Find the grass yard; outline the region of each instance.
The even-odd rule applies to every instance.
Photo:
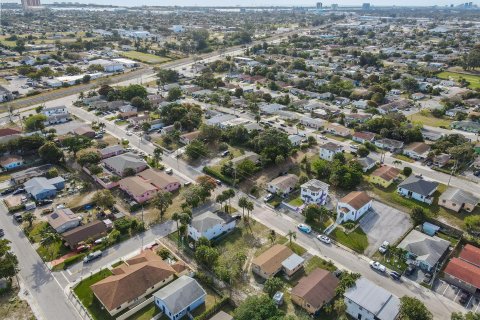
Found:
[[[3,182],[11,179],[11,178],[10,174],[3,174],[1,175],[0,176],[0,182]]]
[[[30,240],[35,243],[40,242],[42,239],[42,234],[48,227],[49,226],[47,222],[43,221],[33,225],[32,228],[25,227],[25,233]]]
[[[47,262],[57,259],[66,254],[70,252],[70,251],[67,247],[63,245],[63,241],[59,239],[49,244],[42,244],[37,248],[37,252],[42,259]]]
[[[325,136],[332,139],[342,142],[347,141],[348,139],[344,137],[339,136],[328,133],[325,133],[324,136]]]
[[[288,238],[283,236],[278,238],[277,239],[277,243],[286,245],[287,246],[291,248],[293,252],[300,256],[302,256],[307,250],[298,244],[293,241],[290,244]]]
[[[359,226],[352,232],[348,234],[344,232],[341,228],[337,227],[330,235],[338,242],[359,253],[363,253],[368,246],[368,241],[367,236],[363,230]]]
[[[313,221],[315,222],[310,222],[309,225],[310,227],[311,225],[312,229],[320,233],[323,233],[325,229],[333,223],[333,220],[330,218],[323,222],[319,222],[318,220]]]
[[[124,57],[142,62],[149,64],[160,64],[171,60],[170,58],[157,56],[152,54],[144,53],[136,51],[126,51],[128,52],[123,52],[120,54]]]
[[[414,163],[416,161],[404,155],[400,154],[394,154],[393,157],[400,160],[410,163]]]
[[[388,268],[398,272],[402,274],[407,267],[408,267],[408,265],[404,260],[400,259],[396,256],[392,255],[388,250],[386,254],[382,254],[378,251],[376,251],[372,258],[377,261],[378,261],[384,265]]]
[[[74,289],[75,293],[84,306],[89,312],[93,319],[98,320],[104,320],[115,319],[110,316],[106,310],[102,309],[103,307],[99,301],[95,298],[90,286],[102,280],[113,274],[109,269],[104,269],[99,272],[85,279],[78,284]]]
[[[415,123],[415,122],[434,127],[444,127],[448,128],[451,124],[452,120],[441,118],[437,118],[432,115],[424,115],[419,112],[411,115],[408,117],[411,121]]]
[[[160,313],[160,309],[152,302],[151,304],[135,313],[131,316],[126,319],[130,320],[149,320],[153,318],[155,316]]]
[[[327,261],[317,256],[313,256],[311,259],[306,262],[304,266],[306,274],[307,273],[308,274],[314,270],[314,269],[319,268],[334,272],[337,269],[333,263],[334,262],[328,261]]]
[[[296,207],[299,207],[304,204],[303,203],[302,198],[301,200],[300,196],[298,196],[294,198],[289,201],[288,204],[289,204]]]
[[[455,81],[459,81],[460,78],[463,78],[470,83],[468,87],[471,89],[476,89],[480,88],[480,76],[476,75],[468,74],[453,72],[446,71],[438,74],[437,75],[438,78],[445,79],[452,79]]]

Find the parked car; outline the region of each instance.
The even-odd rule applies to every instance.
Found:
[[[185,187],[192,185],[191,184],[193,183],[190,181],[188,181],[183,184]]]
[[[40,206],[51,204],[53,203],[53,200],[49,199],[44,199],[46,200],[41,200],[37,202],[37,205]]]
[[[166,170],[165,168],[165,173],[169,174],[173,174],[173,172],[172,168],[167,168]]]
[[[104,237],[100,238],[94,241],[94,245],[95,244],[97,245],[102,243],[106,241],[107,241],[108,237]]]
[[[52,208],[49,208],[42,210],[41,215],[44,215],[49,214],[54,212],[54,209]]]
[[[82,245],[81,245],[77,247],[75,251],[78,253],[80,253],[86,251],[90,248],[90,246],[86,244]]]
[[[470,296],[471,296],[468,292],[464,291],[463,290],[460,296],[459,302],[463,305],[465,305],[470,300]]]
[[[237,215],[233,215],[232,218],[236,220],[237,220],[237,221],[242,219],[242,216],[239,214],[235,214]]]
[[[416,268],[415,265],[411,264],[409,264],[407,268],[404,273],[406,274],[404,275],[412,275],[414,272]]]
[[[127,131],[126,134],[128,136],[132,136],[133,132],[132,134],[132,131]]]
[[[23,188],[20,188],[16,189],[14,192],[13,190],[13,195],[15,195],[20,194],[25,192],[25,189]]]
[[[385,251],[387,251],[389,247],[389,243],[388,241],[384,241],[380,247],[379,247],[378,251],[383,254],[387,252]]]
[[[13,219],[14,218],[16,222],[21,223],[23,221],[23,217],[21,213],[16,213],[13,215]]]
[[[268,193],[264,198],[264,200],[263,198],[264,202],[267,202],[273,199],[274,195],[272,193]]]
[[[358,145],[352,143],[351,145],[350,143],[350,148],[354,150],[357,150],[358,149]]]
[[[230,151],[229,150],[225,150],[227,151],[223,151],[221,154],[221,157],[225,157],[229,155],[230,153]]]
[[[308,234],[311,233],[312,230],[310,226],[304,224],[300,224],[296,226],[298,227],[297,228],[301,231]]]
[[[84,257],[83,262],[86,263],[90,262],[102,256],[102,251],[99,250],[92,253],[89,253],[88,255]]]
[[[324,235],[319,235],[318,234],[317,239],[326,244],[330,244],[331,243],[331,239],[328,237]]]
[[[390,277],[391,275],[392,279],[397,280],[397,281],[401,279],[401,274],[395,271],[391,271],[393,272],[390,272]]]
[[[4,230],[2,229],[0,229],[0,237],[3,237],[4,235]]]
[[[373,260],[371,261],[370,262],[370,267],[373,269],[383,273],[384,272],[386,272],[386,267],[378,262]]]
[[[221,186],[222,184],[221,180],[217,179],[215,179],[215,183],[216,182],[218,186]]]
[[[4,190],[1,192],[1,195],[6,195],[11,193],[15,191],[15,189],[13,188],[8,188]]]

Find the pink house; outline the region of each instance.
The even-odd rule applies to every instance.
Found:
[[[149,182],[160,190],[172,192],[178,190],[180,187],[180,182],[173,177],[161,171],[155,170],[150,168],[137,174],[140,177]]]
[[[128,177],[123,179],[119,181],[119,188],[124,191],[132,197],[135,201],[139,203],[143,203],[151,199],[155,196],[158,191],[157,187],[142,178],[138,176]]]

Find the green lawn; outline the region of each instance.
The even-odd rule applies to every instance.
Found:
[[[300,256],[302,256],[306,251],[306,249],[301,246],[293,241],[291,242],[293,243],[289,243],[289,239],[285,237],[281,236],[283,237],[278,238],[278,240],[277,240],[279,244],[283,244],[291,248],[293,252]]]
[[[160,308],[156,307],[155,303],[152,303],[146,307],[143,308],[126,319],[131,320],[149,320],[153,318],[155,316],[160,313]]]
[[[408,119],[415,123],[415,122],[434,127],[444,127],[449,128],[450,124],[451,124],[452,120],[447,119],[443,118],[437,118],[432,115],[423,115],[419,112],[408,116]]]
[[[480,76],[476,75],[466,74],[454,72],[445,71],[438,74],[437,75],[438,78],[445,79],[452,79],[458,82],[460,78],[463,78],[470,83],[468,87],[471,89],[476,89],[480,88]]]
[[[61,239],[58,240],[52,243],[43,245],[42,243],[37,249],[37,252],[42,259],[47,262],[57,259],[66,254],[70,252],[70,251],[63,243]]]
[[[82,303],[88,310],[93,319],[98,320],[107,320],[114,319],[114,317],[111,317],[106,310],[102,309],[103,307],[99,301],[95,298],[90,286],[104,279],[113,273],[108,269],[104,269],[99,272],[85,279],[78,284],[74,289],[75,293]]]
[[[400,154],[396,154],[392,156],[395,158],[406,162],[412,163],[416,162],[414,160],[404,155]]]
[[[302,198],[301,200],[300,196],[298,196],[294,198],[289,201],[288,204],[289,204],[296,207],[300,207],[303,203]]]
[[[388,268],[396,271],[400,273],[403,273],[406,268],[408,267],[407,263],[403,260],[398,258],[398,256],[391,255],[388,250],[387,253],[383,254],[377,251],[372,258],[378,261],[384,265]]]
[[[338,141],[343,142],[348,140],[347,138],[335,135],[329,133],[325,133],[324,136]]]
[[[126,51],[128,52],[123,52],[120,54],[124,57],[142,62],[149,64],[158,64],[166,62],[171,60],[170,58],[157,56],[152,54],[144,53],[136,51]]]
[[[306,262],[304,268],[305,268],[305,272],[308,274],[314,270],[314,269],[319,268],[334,272],[337,269],[333,263],[334,262],[328,261],[327,261],[317,256],[313,256],[311,259]]]
[[[358,226],[352,233],[346,234],[341,228],[337,227],[330,235],[338,242],[357,252],[362,253],[368,246],[368,240],[366,235],[364,231]]]
[[[47,222],[43,221],[37,223],[33,225],[31,229],[28,229],[28,227],[25,228],[25,232],[28,237],[32,242],[36,243],[41,241],[42,239],[42,234],[48,227],[49,226]]]

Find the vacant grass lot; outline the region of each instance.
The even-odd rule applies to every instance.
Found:
[[[104,311],[102,304],[95,298],[90,286],[104,279],[113,273],[108,269],[104,269],[99,272],[85,279],[78,284],[74,289],[75,293],[81,302],[95,320],[108,320],[113,319],[105,309]]]
[[[308,274],[317,268],[323,269],[334,272],[337,269],[333,263],[334,262],[328,261],[327,261],[317,256],[313,256],[311,259],[306,262],[304,266],[306,274],[307,273]]]
[[[128,52],[123,52],[120,54],[124,57],[142,62],[149,64],[160,64],[171,60],[170,58],[157,56],[152,54],[144,53],[136,51],[126,51]]]
[[[458,82],[460,78],[463,78],[470,83],[468,87],[471,89],[475,89],[480,88],[480,76],[476,75],[468,74],[453,72],[446,71],[438,74],[437,75],[438,78],[445,79],[452,79]]]
[[[400,154],[396,154],[392,156],[395,158],[406,162],[413,163],[416,161],[404,155]]]
[[[348,234],[344,232],[341,228],[337,227],[330,235],[338,242],[359,253],[363,253],[368,246],[368,241],[367,236],[363,230],[359,226],[352,232]]]
[[[411,115],[410,114],[409,119],[413,122],[420,123],[424,125],[435,127],[444,127],[448,128],[451,124],[452,120],[441,118],[437,118],[430,114],[431,115],[423,115],[420,113],[416,113]]]

